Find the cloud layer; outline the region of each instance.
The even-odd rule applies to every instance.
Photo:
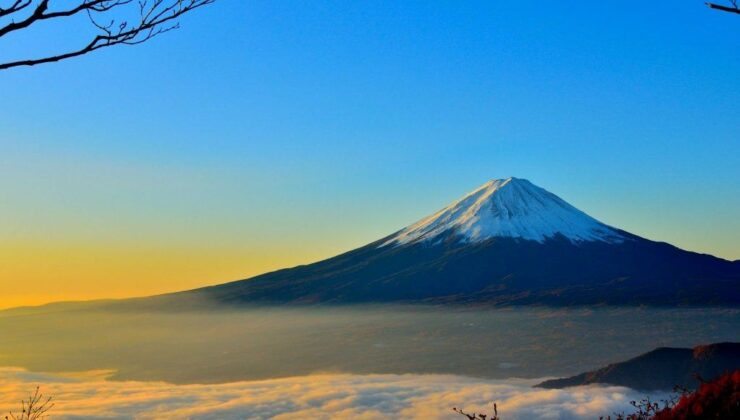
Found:
[[[35,373],[15,368],[0,368],[0,414],[18,408],[18,402],[39,384],[45,394],[54,396],[53,419],[121,418],[218,419],[270,418],[283,419],[309,418],[313,419],[342,418],[362,419],[413,418],[435,419],[462,418],[451,412],[451,407],[462,407],[473,412],[490,408],[490,403],[495,400],[504,419],[592,419],[615,412],[630,411],[629,402],[644,396],[623,387],[579,387],[566,390],[547,390],[531,388],[535,380],[487,380],[449,375],[373,375],[327,374],[255,381],[232,382],[223,384],[175,385],[161,382],[107,381],[101,372],[91,372],[87,375],[64,375]]]

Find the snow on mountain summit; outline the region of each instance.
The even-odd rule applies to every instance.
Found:
[[[511,237],[542,242],[559,234],[573,242],[588,241],[600,241],[614,243],[622,242],[625,238],[623,234],[580,211],[555,195],[525,180],[511,177],[512,178],[491,180],[475,190],[436,213],[415,223],[398,232],[380,246],[398,245],[437,238],[443,234],[452,233],[460,235],[466,240],[473,242],[481,241],[494,237]]]

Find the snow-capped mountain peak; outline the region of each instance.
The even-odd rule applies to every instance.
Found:
[[[433,240],[449,234],[457,234],[464,240],[475,242],[495,237],[511,237],[542,242],[559,234],[573,242],[590,241],[600,241],[614,243],[622,242],[626,237],[615,229],[600,222],[577,209],[555,195],[539,187],[524,179],[511,178],[491,180],[438,212],[399,231],[381,245],[398,245],[421,241]]]

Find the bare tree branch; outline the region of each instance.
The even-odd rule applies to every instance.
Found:
[[[19,11],[25,8],[30,5],[32,0],[25,0],[27,1],[20,0],[16,0],[13,4],[6,8],[0,7],[0,17],[14,13]]]
[[[740,14],[740,8],[737,4],[737,0],[730,0],[730,2],[731,6],[726,6],[709,2],[705,3],[709,8],[727,12],[735,13]]]
[[[7,420],[39,420],[45,418],[48,411],[53,408],[55,404],[52,401],[52,397],[44,398],[44,395],[40,392],[40,388],[37,386],[34,393],[30,394],[28,400],[21,400],[21,412],[17,415],[11,412],[4,418]]]
[[[99,31],[87,44],[75,50],[45,57],[0,63],[0,70],[21,66],[28,66],[59,61],[89,53],[98,49],[121,44],[126,45],[136,45],[147,41],[163,33],[179,28],[178,18],[187,12],[212,3],[217,0],[139,0],[135,3],[131,0],[84,0],[76,6],[65,10],[49,11],[49,0],[41,0],[32,7],[33,0],[11,0],[12,4],[6,8],[0,8],[0,18],[7,16],[14,17],[27,8],[33,12],[17,21],[12,21],[0,27],[0,38],[9,33],[27,28],[41,21],[72,16],[85,11],[92,26]],[[115,11],[125,12],[124,7],[130,4],[138,6],[137,11],[138,17],[132,24],[127,20],[108,16]],[[110,19],[107,24],[99,23],[104,19]]]

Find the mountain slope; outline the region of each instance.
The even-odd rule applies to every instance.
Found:
[[[510,178],[489,182],[437,213],[385,238],[347,253],[312,264],[278,271],[231,283],[170,295],[179,298],[184,294],[223,303],[345,303],[368,302],[476,302],[490,304],[532,304],[565,305],[583,304],[740,305],[740,264],[711,256],[685,251],[664,243],[653,242],[601,223],[571,206],[556,196],[524,180]]]
[[[724,373],[740,369],[740,343],[717,343],[693,348],[659,348],[629,360],[613,364],[597,370],[580,374],[572,377],[546,381],[536,386],[546,388],[560,388],[598,383],[626,386],[634,389],[645,390],[671,390],[677,385],[688,389],[695,388],[698,384],[695,374],[705,380],[711,380]]]

